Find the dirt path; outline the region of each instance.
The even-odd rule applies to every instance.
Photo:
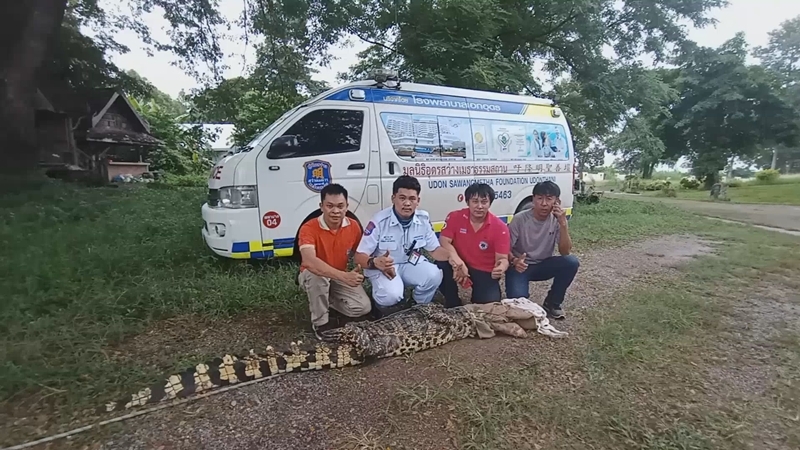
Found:
[[[634,284],[677,275],[676,267],[695,256],[713,251],[708,244],[690,236],[653,239],[616,249],[580,254],[582,266],[567,298],[569,320],[556,322],[556,327],[572,333],[566,340],[554,340],[535,334],[527,339],[501,337],[485,340],[460,341],[410,357],[382,361],[367,367],[314,373],[294,374],[188,404],[160,411],[66,441],[59,442],[54,448],[105,449],[250,448],[257,449],[297,449],[376,448],[376,438],[393,449],[434,449],[457,448],[458,437],[452,411],[437,410],[432,401],[438,386],[459,384],[528,364],[535,354],[536,366],[545,367],[561,360],[560,367],[574,360],[574,339],[580,339],[581,324],[593,308],[610,305],[614,297]],[[548,284],[536,283],[532,299],[539,301],[544,296]],[[561,367],[555,377],[571,373]]]
[[[682,208],[692,212],[712,217],[716,217],[789,230],[800,231],[800,206],[780,205],[742,204],[717,202],[706,202],[678,199],[654,197],[631,194],[606,193],[607,196],[641,201],[662,202]]]
[[[707,369],[709,384],[713,389],[720,405],[738,409],[737,413],[754,425],[751,440],[755,448],[767,450],[793,448],[800,444],[800,411],[794,408],[800,388],[796,385],[800,377],[800,355],[792,345],[786,345],[788,341],[800,339],[800,286],[797,281],[780,275],[771,274],[730,311],[723,324],[723,338],[716,342],[708,356],[717,363]]]

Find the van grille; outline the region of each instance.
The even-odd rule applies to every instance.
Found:
[[[208,196],[208,205],[211,207],[218,207],[219,205],[220,199],[219,190],[217,189],[209,189]]]

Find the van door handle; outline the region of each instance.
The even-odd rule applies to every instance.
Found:
[[[280,166],[269,166],[269,170],[275,171],[280,170]]]
[[[365,169],[365,164],[363,163],[356,163],[358,164],[353,164],[349,165],[347,169],[350,170],[361,170]]]
[[[394,162],[390,162],[388,163],[389,167],[389,174],[393,175],[395,173],[394,168]]]

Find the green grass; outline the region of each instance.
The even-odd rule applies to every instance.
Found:
[[[800,177],[794,176],[786,176],[768,184],[760,183],[756,181],[745,182],[741,187],[729,187],[726,192],[732,203],[755,204],[777,204],[800,205]],[[712,201],[708,190],[696,190],[676,189],[677,198],[682,199],[704,201]],[[661,191],[642,191],[641,195],[656,196],[661,196]]]
[[[487,378],[426,393],[459,418],[463,449],[511,449],[537,442],[544,448],[681,449],[749,448],[768,423],[773,436],[791,449],[800,444],[796,418],[800,411],[800,341],[796,329],[797,315],[787,318],[783,330],[737,316],[748,323],[726,321],[731,311],[758,284],[768,280],[774,287],[785,281],[784,289],[791,293],[800,274],[800,240],[741,227],[725,226],[710,237],[722,242],[718,257],[703,257],[683,267],[677,280],[652,281],[627,293],[610,307],[596,309],[582,328],[577,360],[571,362],[569,379],[578,381],[573,388],[563,375],[539,364],[537,356],[498,378]],[[721,386],[708,377],[718,355],[736,359],[743,347],[759,345],[757,360],[750,363],[767,373],[777,366],[779,375],[769,393],[760,401],[743,402],[731,387]],[[766,342],[753,342],[742,328],[765,329]],[[769,318],[773,302],[768,302],[764,312]],[[735,375],[739,369],[735,364],[729,370]],[[757,301],[767,302],[760,294]]]
[[[118,188],[80,188],[53,181],[0,197],[0,274],[0,290],[4,298],[0,305],[0,401],[21,401],[28,396],[56,392],[49,400],[67,407],[95,406],[161,374],[162,367],[130,365],[108,357],[109,349],[163,319],[193,315],[211,320],[234,317],[247,313],[286,315],[306,319],[306,301],[294,282],[295,266],[283,263],[253,263],[219,259],[207,249],[200,235],[200,209],[205,193],[203,188],[158,186],[125,186]],[[576,249],[612,244],[646,236],[691,229],[697,220],[685,213],[658,205],[605,198],[600,204],[577,207],[570,226]],[[182,368],[196,354],[167,355],[169,369]]]
[[[246,264],[218,259],[207,250],[201,238],[199,210],[205,191],[197,188],[152,189],[140,187],[82,189],[52,181],[37,189],[0,197],[0,242],[2,246],[0,289],[3,294],[0,311],[0,400],[32,393],[44,386],[67,391],[66,400],[72,402],[102,394],[113,383],[122,384],[130,371],[108,362],[103,352],[106,347],[140,331],[157,319],[196,313],[215,318],[262,308],[290,311],[304,307],[292,280],[295,269],[285,265]]]

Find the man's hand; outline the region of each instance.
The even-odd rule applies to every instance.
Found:
[[[552,212],[553,216],[556,218],[559,225],[562,226],[566,225],[567,223],[565,212],[562,208],[561,209],[560,203],[558,203],[554,205]]]
[[[393,258],[391,258],[389,250],[387,250],[385,254],[374,259],[373,262],[376,268],[381,271],[384,272],[394,266],[393,262]]]
[[[394,266],[393,258],[391,258],[389,250],[387,250],[385,254],[381,256],[374,258],[373,263],[376,269],[380,270],[387,278],[392,279],[396,276],[396,270]]]
[[[360,265],[356,265],[358,266],[352,270],[353,271],[345,272],[342,277],[342,281],[349,286],[353,287],[357,287],[363,283],[364,277],[361,271],[362,269]]]
[[[508,268],[508,259],[499,259],[496,263],[491,273],[491,277],[496,280],[501,278]]]
[[[451,256],[449,262],[453,269],[453,277],[456,282],[460,284],[467,278],[469,278],[469,274],[468,269],[465,263],[457,256]]]
[[[525,260],[526,258],[526,253],[524,253],[515,259],[514,264],[514,268],[520,273],[524,272],[527,269],[528,265]]]

